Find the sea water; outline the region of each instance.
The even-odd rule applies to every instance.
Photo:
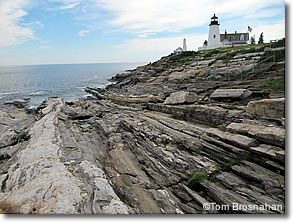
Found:
[[[39,65],[13,66],[0,66],[0,103],[2,103],[19,100],[23,100],[23,98],[30,98],[30,106],[38,106],[45,98],[53,96],[60,97],[67,101],[77,98],[85,97],[88,95],[84,90],[85,87],[104,87],[111,82],[107,81],[120,72],[130,69],[132,69],[141,64],[135,63],[99,63],[95,64],[75,64]]]

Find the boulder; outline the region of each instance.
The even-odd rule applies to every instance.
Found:
[[[280,147],[284,147],[285,143],[285,129],[276,127],[268,127],[259,125],[255,125],[240,123],[232,123],[226,127],[229,131],[236,132],[242,134],[251,136],[263,142],[268,144],[273,145]]]
[[[171,94],[165,101],[164,104],[167,105],[187,104],[194,103],[197,99],[198,97],[196,93],[192,92],[180,91],[181,92],[176,92]]]
[[[252,101],[248,103],[247,109],[246,112],[251,115],[268,118],[280,118],[280,119],[285,117],[285,98],[279,98],[277,99],[265,99],[256,101]]]
[[[244,99],[249,97],[252,93],[250,90],[244,89],[218,89],[214,91],[210,97],[212,99],[218,100],[225,99]]]

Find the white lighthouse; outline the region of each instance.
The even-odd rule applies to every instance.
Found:
[[[187,46],[186,39],[184,37],[183,44],[183,51],[187,51]]]
[[[208,41],[205,41],[203,46],[198,48],[199,51],[204,50],[213,49],[221,47],[231,47],[241,45],[246,45],[249,40],[249,33],[238,33],[236,30],[235,33],[227,33],[226,30],[224,34],[220,34],[220,25],[218,19],[218,17],[214,14],[215,15],[211,18],[211,22],[209,26],[209,32]]]
[[[221,46],[220,35],[220,29],[219,27],[220,25],[218,21],[218,17],[214,14],[214,15],[211,19],[211,21],[209,31],[208,44],[208,48],[213,49],[211,48],[216,48],[220,46]]]

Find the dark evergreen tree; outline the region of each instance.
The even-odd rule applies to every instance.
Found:
[[[263,32],[262,32],[259,38],[258,44],[263,44],[264,43],[264,39]]]
[[[256,43],[255,38],[253,35],[250,40],[251,45],[252,44],[255,44]]]

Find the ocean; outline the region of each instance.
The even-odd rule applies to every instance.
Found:
[[[88,95],[84,90],[85,87],[104,87],[111,82],[107,81],[118,73],[129,69],[133,69],[140,65],[139,63],[98,63],[94,64],[80,64],[36,65],[14,66],[0,66],[0,103],[2,103],[19,100],[20,102],[24,98],[30,98],[30,106],[37,107],[46,97],[56,96],[60,97],[67,101],[77,98],[85,97]]]

